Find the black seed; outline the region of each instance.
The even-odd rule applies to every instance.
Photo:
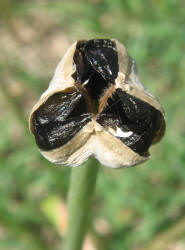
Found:
[[[149,104],[135,97],[128,94],[120,89],[116,89],[114,93],[108,100],[106,106],[102,112],[99,116],[97,120],[100,124],[106,128],[111,127],[113,128],[118,127],[124,132],[128,132],[129,131],[133,132],[131,136],[127,137],[118,137],[123,142],[135,152],[141,155],[146,155],[148,149],[156,135],[157,131],[160,129],[162,120],[162,113]]]
[[[58,92],[47,99],[47,101],[43,104],[34,112],[33,117],[33,121],[34,135],[37,143],[39,147],[43,150],[49,151],[50,150],[55,149],[64,145],[72,139],[79,131],[81,129],[90,121],[90,114],[87,113],[86,108],[86,103],[84,97],[78,92],[65,93],[63,92]]]
[[[74,56],[74,62],[76,66],[76,72],[72,75],[75,81],[82,84],[86,81],[88,81],[84,87],[85,87],[89,95],[94,101],[98,101],[101,95],[104,91],[109,85],[115,84],[115,80],[117,76],[119,68],[118,63],[118,56],[115,43],[108,39],[95,39],[87,41],[82,41],[78,42]]]
[[[119,68],[118,63],[118,56],[115,43],[113,41],[106,39],[95,39],[87,42],[85,49],[85,55],[88,61],[91,65],[93,69],[97,72],[107,81],[114,83],[114,82],[117,77],[118,72]]]

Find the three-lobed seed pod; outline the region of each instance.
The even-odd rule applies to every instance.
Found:
[[[135,61],[129,56],[127,50],[121,43],[114,39],[94,39],[92,40],[75,42],[68,50],[58,65],[48,88],[43,94],[40,99],[33,108],[30,117],[30,129],[43,156],[50,161],[59,164],[71,166],[76,166],[80,165],[92,156],[96,158],[104,165],[113,168],[129,167],[143,162],[149,158],[149,154],[148,150],[151,145],[158,142],[164,134],[165,128],[165,121],[163,109],[157,100],[140,82],[138,78]]]

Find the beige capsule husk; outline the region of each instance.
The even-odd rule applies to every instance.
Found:
[[[81,165],[90,157],[94,157],[99,160],[101,164],[111,168],[118,168],[134,166],[145,161],[150,157],[149,152],[146,156],[142,156],[133,151],[117,138],[109,132],[93,119],[86,125],[67,143],[65,145],[50,151],[44,151],[40,149],[41,154],[50,161],[54,163],[73,167]],[[116,85],[116,88],[120,88],[129,94],[138,98],[148,103],[161,112],[163,117],[162,124],[153,141],[152,144],[159,142],[163,136],[165,131],[165,117],[164,112],[157,98],[148,91],[140,82],[137,74],[136,63],[129,55],[124,45],[115,39],[111,39],[116,45],[118,54],[119,72],[115,81]],[[76,69],[75,65],[73,62],[73,58],[76,47],[78,41],[76,41],[67,51],[62,59],[57,66],[56,70],[47,90],[42,94],[38,102],[34,106],[31,112],[29,120],[29,127],[32,134],[34,135],[34,131],[32,121],[33,114],[42,104],[46,102],[48,98],[57,92],[60,92],[75,85],[75,81],[72,75]]]

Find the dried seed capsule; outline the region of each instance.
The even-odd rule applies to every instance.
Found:
[[[165,122],[163,109],[157,100],[140,82],[138,78],[135,61],[129,56],[124,46],[116,40],[112,39],[95,39],[87,41],[77,41],[70,47],[58,65],[48,88],[41,97],[37,104],[33,108],[30,117],[30,129],[43,156],[52,162],[64,165],[73,166],[79,166],[91,156],[95,157],[104,165],[113,168],[129,167],[143,162],[149,158],[149,147],[160,140],[164,134],[165,128]]]

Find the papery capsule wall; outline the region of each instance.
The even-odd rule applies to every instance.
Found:
[[[159,141],[164,134],[165,128],[164,112],[160,104],[157,100],[140,82],[137,73],[135,61],[129,56],[127,51],[123,45],[114,39],[95,39],[87,41],[77,41],[70,47],[57,67],[48,88],[42,95],[40,99],[33,108],[30,117],[30,130],[35,137],[40,150],[44,157],[53,162],[64,165],[73,166],[81,165],[85,161],[91,156],[97,158],[103,165],[114,168],[127,167],[138,164],[148,159],[149,155],[148,149],[150,145]]]

